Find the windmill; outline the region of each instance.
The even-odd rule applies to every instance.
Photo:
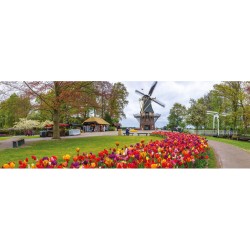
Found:
[[[135,114],[134,116],[138,121],[140,124],[140,129],[145,130],[154,130],[156,121],[158,120],[161,115],[159,114],[155,114],[153,109],[152,106],[152,102],[154,102],[163,107],[165,107],[165,105],[155,98],[152,98],[152,95],[158,82],[156,81],[155,81],[150,89],[148,94],[145,94],[140,91],[136,90],[135,92],[140,95],[142,96],[139,100],[140,102],[141,110],[139,114]]]

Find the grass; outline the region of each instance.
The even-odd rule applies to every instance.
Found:
[[[226,143],[237,147],[247,151],[250,152],[250,142],[240,141],[235,140],[231,140],[223,138],[219,138],[207,136],[206,138],[209,140],[210,140]]]
[[[32,136],[18,136],[19,138],[30,139],[36,138],[40,138],[40,135],[34,135]]]
[[[0,141],[2,141],[10,139],[12,137],[0,137]]]
[[[208,168],[219,168],[219,164],[216,157],[216,156],[214,151],[211,147],[209,153]]]
[[[0,159],[0,166],[11,161],[18,162],[19,160],[23,160],[27,157],[30,158],[33,154],[39,158],[46,156],[50,156],[54,155],[59,157],[60,161],[63,155],[68,154],[72,156],[76,155],[76,148],[80,148],[82,152],[90,153],[91,152],[96,154],[104,149],[107,149],[116,147],[115,143],[119,141],[121,147],[132,145],[141,141],[149,142],[151,140],[157,140],[157,137],[143,136],[137,137],[139,136],[104,136],[102,137],[92,137],[86,138],[68,139],[56,140],[42,141],[34,142],[30,143],[24,147],[12,149],[7,149],[0,151],[1,156]]]
[[[160,139],[156,137],[144,136],[137,137],[139,136],[107,136],[103,137],[91,137],[87,138],[65,139],[59,140],[39,141],[30,143],[24,147],[12,149],[7,149],[0,151],[1,155],[0,160],[0,166],[13,160],[16,164],[19,160],[23,160],[27,157],[30,159],[33,154],[39,158],[46,156],[50,156],[54,155],[59,157],[60,161],[63,155],[68,154],[72,156],[77,154],[75,150],[78,146],[81,150],[81,152],[85,152],[87,153],[91,152],[96,154],[106,148],[107,149],[116,147],[115,143],[118,142],[120,143],[120,147],[128,146],[139,142],[143,139],[146,143],[147,141]],[[209,153],[208,168],[217,168],[218,165],[215,154],[212,148]],[[37,138],[36,136],[32,138]]]
[[[40,138],[40,136],[39,135],[35,135],[33,136],[19,136],[13,137],[15,136],[9,137],[0,137],[0,141],[8,140],[9,139],[14,138],[12,139],[18,138],[31,139],[36,138]]]

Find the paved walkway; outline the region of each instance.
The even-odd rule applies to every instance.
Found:
[[[214,141],[208,141],[209,144],[215,151],[219,164],[222,168],[250,168],[250,152],[245,151],[237,147],[225,143]]]

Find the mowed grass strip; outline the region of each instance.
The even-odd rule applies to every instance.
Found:
[[[0,141],[8,140],[9,139],[13,137],[0,137]]]
[[[19,138],[29,139],[33,139],[40,138],[40,136],[39,135],[36,135],[32,136],[17,136],[13,137],[15,136],[9,137],[0,137],[0,141],[3,141],[11,139],[14,140],[18,138],[21,139]]]
[[[217,159],[216,156],[214,149],[210,147],[209,154],[208,152],[209,157],[208,164],[208,168],[219,168],[219,164]]]
[[[221,142],[235,146],[245,150],[249,152],[250,152],[250,142],[241,141],[233,140],[223,138],[219,138],[207,136],[205,137],[209,140],[211,140]]]
[[[76,156],[76,148],[80,147],[80,153],[84,152],[89,153],[91,152],[95,154],[105,149],[116,148],[115,142],[120,142],[119,148],[123,148],[125,145],[128,146],[133,145],[139,143],[143,140],[147,143],[151,140],[158,140],[162,138],[147,136],[102,136],[100,137],[77,138],[72,139],[52,140],[44,141],[32,142],[28,144],[24,147],[12,149],[7,149],[0,151],[0,167],[5,163],[13,162],[18,163],[19,160],[23,160],[27,157],[30,161],[32,154],[39,158],[46,157],[57,156],[60,163],[64,160],[62,160],[63,155],[68,154],[72,156]]]

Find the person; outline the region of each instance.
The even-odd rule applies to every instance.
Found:
[[[232,138],[233,134],[233,130],[234,129],[230,128],[230,138]]]
[[[130,132],[129,128],[126,128],[126,134],[128,137]]]

